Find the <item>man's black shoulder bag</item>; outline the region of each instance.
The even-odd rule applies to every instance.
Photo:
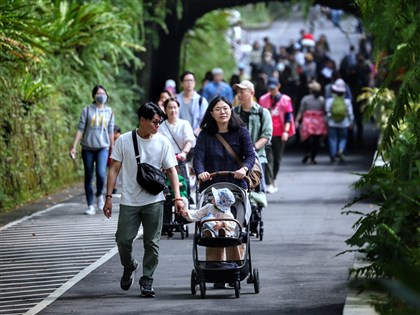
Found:
[[[165,187],[165,176],[161,170],[147,163],[140,163],[140,158],[137,139],[136,134],[136,130],[133,130],[132,133],[133,142],[136,160],[138,166],[136,179],[139,185],[144,189],[151,194],[156,195],[163,191]]]

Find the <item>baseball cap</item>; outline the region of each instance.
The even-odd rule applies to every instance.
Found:
[[[273,89],[277,87],[279,83],[279,80],[277,78],[273,77],[272,77],[268,79],[267,85],[268,89]]]
[[[243,89],[251,89],[249,90],[255,91],[254,86],[254,84],[248,80],[243,80],[238,84],[234,84],[233,88],[234,88],[235,92],[238,88]]]
[[[212,191],[216,207],[223,212],[228,212],[230,211],[230,207],[235,203],[235,198],[232,192],[227,188],[215,189],[217,188],[212,187]]]

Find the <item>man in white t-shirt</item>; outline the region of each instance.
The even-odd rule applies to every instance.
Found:
[[[128,132],[120,136],[116,142],[111,155],[112,160],[108,175],[106,201],[103,211],[106,217],[110,218],[112,214],[112,192],[115,186],[117,176],[121,169],[122,179],[122,190],[116,240],[120,257],[124,270],[120,285],[123,290],[129,290],[134,282],[134,275],[140,268],[140,263],[132,256],[132,245],[141,223],[143,227],[143,243],[144,247],[143,266],[143,275],[139,280],[142,297],[153,297],[155,293],[152,286],[154,272],[158,264],[159,244],[162,228],[164,195],[162,191],[157,195],[150,194],[139,185],[136,180],[137,164],[133,141],[132,132]],[[179,190],[178,174],[175,168],[177,163],[172,146],[166,137],[157,133],[164,114],[156,104],[148,103],[138,109],[139,127],[136,132],[140,161],[149,163],[159,169],[165,169],[175,196],[174,203],[177,212],[181,210],[184,206]]]

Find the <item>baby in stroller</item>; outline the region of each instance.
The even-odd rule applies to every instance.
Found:
[[[213,186],[212,190],[213,196],[210,203],[197,210],[185,210],[180,214],[189,221],[192,222],[196,222],[201,220],[216,219],[235,219],[230,208],[235,202],[235,198],[232,192],[227,188],[216,189]],[[215,220],[204,223],[205,229],[203,229],[203,237],[226,237],[233,236],[235,233],[236,224],[232,221],[213,221]]]
[[[223,188],[217,189],[212,186],[212,194],[211,203],[209,203],[197,210],[184,210],[180,211],[181,216],[191,222],[204,221],[202,232],[202,237],[238,237],[239,227],[235,221],[231,221],[228,219],[235,219],[231,211],[231,207],[235,202],[235,197],[231,190],[227,188]],[[237,248],[207,248],[207,252],[206,256],[208,261],[218,261],[226,259],[231,260],[240,260],[242,250]]]

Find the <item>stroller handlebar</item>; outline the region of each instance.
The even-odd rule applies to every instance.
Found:
[[[231,176],[233,177],[235,172],[231,171],[219,171],[208,174],[210,175],[210,180],[217,176]],[[250,179],[246,176],[243,178],[247,183],[248,187],[251,187],[251,183]],[[201,184],[201,180],[197,178],[197,190],[198,190]]]

